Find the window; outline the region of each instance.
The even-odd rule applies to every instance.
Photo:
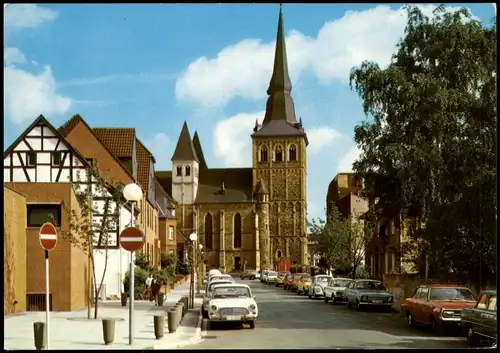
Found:
[[[212,249],[213,247],[213,233],[212,235],[213,230],[212,221],[212,217],[210,213],[208,213],[205,218],[205,248],[208,249]]]
[[[296,146],[292,144],[289,148],[289,161],[297,161],[297,153]]]
[[[492,311],[496,311],[497,309],[497,297],[496,295],[492,295],[489,297],[489,301],[488,305],[487,310]]]
[[[61,164],[61,160],[62,160],[61,156],[61,152],[53,152],[52,155],[52,165],[55,166],[60,166]]]
[[[275,161],[278,162],[282,162],[283,160],[283,150],[280,144],[275,147]]]
[[[268,160],[268,150],[266,146],[262,146],[260,150],[260,161],[263,162],[267,162]]]
[[[27,227],[39,227],[48,221],[53,222],[58,228],[61,224],[61,205],[59,204],[39,205],[41,204],[27,204]]]
[[[174,240],[174,236],[175,230],[174,226],[169,226],[169,240]]]
[[[421,291],[420,291],[418,299],[421,300],[425,300],[423,301],[427,300],[429,289],[427,288],[421,288]]]
[[[234,248],[241,248],[242,244],[242,240],[241,217],[239,213],[235,213],[237,214],[234,217]]]
[[[420,294],[421,290],[420,288],[417,288],[413,296],[414,299],[418,299]]]
[[[27,154],[27,158],[26,165],[29,166],[35,166],[37,161],[37,156],[36,152],[28,152]]]
[[[176,169],[176,176],[182,176],[182,167],[180,166],[179,165]]]
[[[185,166],[185,176],[190,176],[191,172],[190,166]]]
[[[477,303],[476,307],[477,309],[481,309],[483,310],[487,309],[487,302],[488,296],[486,294],[482,294],[478,302]]]

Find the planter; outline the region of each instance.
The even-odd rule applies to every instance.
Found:
[[[35,346],[37,350],[41,350],[45,349],[46,345],[46,336],[45,331],[46,327],[44,322],[35,322],[33,323],[34,333],[34,340]]]
[[[180,315],[179,321],[181,321],[183,319],[184,315],[184,303],[180,302],[179,302],[174,306],[176,307],[180,310],[180,314],[179,317]]]
[[[162,306],[163,306],[164,300],[164,293],[158,293],[157,296],[157,303],[159,307]]]
[[[111,344],[114,340],[115,332],[115,320],[113,319],[103,319],[102,321],[103,331],[103,335],[104,343],[107,345]]]
[[[154,318],[154,330],[156,339],[159,339],[163,337],[164,335],[164,327],[165,319],[164,315],[155,315]]]
[[[173,307],[168,310],[167,315],[167,320],[169,333],[175,333],[177,329],[179,324],[180,308],[174,307]]]
[[[121,293],[121,306],[124,307],[127,305],[128,295],[125,293]]]
[[[182,303],[183,301],[184,307],[184,315],[186,314],[189,308],[189,298],[186,296],[185,296],[181,298]]]

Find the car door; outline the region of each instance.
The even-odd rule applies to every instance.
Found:
[[[412,315],[413,319],[418,321],[417,317],[415,313],[417,304],[418,304],[420,292],[421,292],[421,288],[417,288],[412,296],[412,297],[406,299],[405,301],[406,311],[407,311]]]
[[[430,323],[430,318],[433,314],[434,305],[429,299],[429,288],[423,287],[420,292],[416,306],[416,315],[417,321],[424,323]]]
[[[324,293],[325,297],[330,298],[331,298],[331,295],[332,289],[331,289],[333,285],[333,279],[329,279],[325,287],[324,288]]]
[[[346,301],[348,302],[352,302],[352,290],[354,283],[354,281],[351,281],[346,288],[345,293]]]
[[[489,294],[487,303],[488,302],[486,311],[483,313],[481,322],[482,328],[480,333],[487,337],[492,338],[497,338],[497,294]]]
[[[488,303],[489,296],[485,293],[482,293],[479,298],[472,312],[471,317],[471,324],[474,331],[480,334],[484,334],[484,329],[483,327],[485,319],[487,313]]]

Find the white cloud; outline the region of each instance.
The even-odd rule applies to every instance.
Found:
[[[327,83],[337,80],[347,82],[350,69],[366,60],[374,61],[383,66],[389,63],[398,41],[403,36],[407,18],[404,8],[392,9],[384,4],[379,6],[363,11],[348,11],[342,18],[326,23],[314,38],[308,37],[295,30],[290,31],[286,39],[289,68],[292,81],[296,81],[303,70],[311,70],[322,82]],[[240,97],[255,100],[263,98],[271,76],[274,52],[274,42],[264,43],[257,39],[247,39],[222,49],[215,58],[200,57],[190,64],[176,82],[176,95],[177,99],[212,107],[222,107],[235,97]],[[436,5],[419,5],[425,15],[431,16]],[[459,9],[450,7],[449,11]]]
[[[495,14],[496,16],[496,3],[492,3],[492,5],[494,9]]]
[[[41,73],[35,74],[24,71],[13,66],[4,67],[4,99],[7,117],[14,123],[19,124],[35,119],[38,115],[43,114],[48,117],[67,114],[72,102],[70,98],[57,93],[56,87],[56,83],[49,65],[46,65]]]
[[[57,12],[34,4],[9,4],[8,6],[4,6],[4,24],[6,28],[17,29],[34,28],[45,22],[51,21],[55,20],[58,14]]]
[[[150,139],[141,139],[141,141],[144,141],[145,146],[148,148],[155,158],[156,161],[155,166],[155,170],[171,170],[171,160],[170,162],[171,155],[166,152],[171,150],[172,144],[170,138],[164,133],[158,133]]]
[[[338,172],[342,172],[346,173],[354,171],[353,170],[353,164],[359,157],[361,153],[361,150],[355,145],[351,147],[341,159],[339,163]]]
[[[318,153],[325,148],[329,146],[337,139],[341,137],[341,134],[336,130],[327,126],[321,126],[313,128],[306,132],[308,137],[309,144],[308,148],[308,152],[314,154]]]
[[[224,165],[230,167],[251,166],[251,138],[249,133],[254,126],[257,118],[261,123],[264,116],[265,112],[260,112],[252,114],[242,113],[227,119],[218,122],[214,130],[213,143],[214,152],[217,157],[223,160]]]
[[[23,64],[27,63],[26,58],[22,52],[17,48],[9,47],[5,48],[4,49],[4,63],[7,65]]]

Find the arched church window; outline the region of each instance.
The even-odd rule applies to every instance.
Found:
[[[263,162],[267,162],[268,160],[268,151],[266,146],[265,145],[261,147],[260,152],[260,161]]]
[[[242,221],[240,213],[236,213],[234,217],[234,248],[241,248],[242,246]]]
[[[205,218],[205,248],[208,249],[213,249],[213,235],[212,230],[213,232],[212,221],[212,217],[210,213],[208,213]]]
[[[182,168],[181,166],[177,166],[176,171],[177,169],[176,173],[176,176],[182,176]]]
[[[275,161],[278,162],[282,162],[283,160],[283,150],[281,145],[277,145],[275,148]]]
[[[291,144],[289,148],[289,161],[297,161],[297,149],[295,145],[293,144]]]
[[[185,166],[185,176],[190,176],[191,172],[190,166]]]

